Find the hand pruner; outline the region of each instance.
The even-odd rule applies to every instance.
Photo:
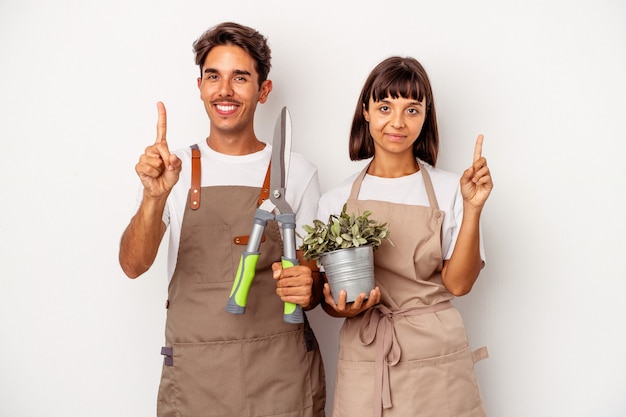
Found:
[[[285,199],[286,180],[288,172],[291,153],[291,119],[287,108],[283,107],[275,126],[272,150],[270,180],[270,198],[264,201],[256,210],[252,228],[246,249],[242,254],[227,305],[226,310],[233,314],[244,314],[248,295],[255,273],[256,265],[260,255],[259,250],[263,233],[269,220],[276,220],[280,224],[283,234],[283,255],[281,259],[283,269],[298,265],[296,253],[295,230],[295,215],[292,208]],[[284,303],[284,321],[290,323],[303,323],[303,314],[301,306],[290,303]],[[276,208],[278,213],[274,214]]]

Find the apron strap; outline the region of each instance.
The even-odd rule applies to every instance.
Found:
[[[200,160],[201,156],[199,148],[197,144],[191,146],[192,157],[191,170],[191,178],[190,201],[190,208],[193,210],[197,210],[200,206],[200,201],[201,173],[201,164]]]
[[[270,161],[263,184],[261,188],[260,194],[258,200],[258,206],[260,206],[263,202],[269,198],[270,179],[271,167],[271,161]]]
[[[488,351],[486,346],[481,346],[483,347],[478,348],[472,352],[472,355],[473,363],[476,363],[489,357]]]
[[[161,349],[161,353],[164,357],[164,365],[167,366],[173,366],[173,347],[162,347]]]
[[[418,159],[417,162],[420,168],[430,205],[430,207],[434,209],[439,210],[438,204],[432,183],[430,175],[421,162]]]
[[[201,155],[199,147],[196,143],[190,146],[192,154],[191,173],[190,206],[192,210],[197,210],[200,206],[201,184]],[[271,162],[270,160],[258,200],[259,207],[269,196],[271,163]]]
[[[428,172],[420,161],[416,159],[418,165],[421,172],[429,202],[431,209],[439,210],[438,204],[430,176]],[[357,177],[353,183],[350,194],[349,199],[358,199],[358,195],[360,191],[361,185],[364,178],[371,163],[371,161],[361,172]]]
[[[306,312],[303,311],[304,325],[304,334],[306,349],[308,353],[318,348],[317,341],[313,330],[309,322],[307,317]]]
[[[350,194],[349,199],[354,199],[354,200],[358,199],[358,194],[359,194],[362,182],[366,174],[370,164],[368,164],[361,172],[357,177],[353,183],[352,186]]]
[[[265,200],[269,199],[270,178],[271,170],[271,161],[270,161],[263,184],[261,188],[259,196],[257,202],[259,207]],[[236,245],[247,245],[249,241],[249,234],[244,236],[235,236],[233,239],[233,243]],[[267,239],[264,233],[261,238],[261,242],[263,242]]]
[[[452,303],[447,301],[432,305],[415,307],[396,311],[392,311],[386,306],[379,304],[367,310],[360,321],[359,337],[363,345],[371,345],[375,340],[375,366],[376,374],[374,400],[374,416],[378,417],[382,416],[382,409],[392,408],[389,372],[389,367],[395,365],[400,361],[401,349],[396,337],[393,320],[398,316],[410,316],[426,314],[452,308]]]

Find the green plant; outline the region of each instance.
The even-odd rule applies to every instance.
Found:
[[[393,244],[389,238],[389,231],[386,223],[380,223],[368,217],[373,213],[368,210],[358,216],[346,213],[345,203],[339,215],[332,214],[326,223],[317,219],[313,221],[313,226],[307,225],[302,226],[307,235],[303,237],[299,235],[303,240],[301,247],[304,259],[319,261],[322,254],[336,250],[367,245],[371,245],[375,251],[386,238]]]

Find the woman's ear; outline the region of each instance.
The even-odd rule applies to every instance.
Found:
[[[365,119],[365,121],[369,123],[369,114],[365,106],[365,104],[362,104],[362,112],[363,116]]]

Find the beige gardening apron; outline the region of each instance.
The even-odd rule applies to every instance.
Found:
[[[382,295],[380,304],[357,317],[346,319],[340,333],[340,347],[334,398],[333,417],[373,416],[398,417],[475,417],[486,416],[474,371],[474,363],[486,356],[486,348],[471,352],[462,319],[450,302],[453,297],[442,284],[441,273],[443,259],[441,245],[441,231],[444,214],[439,208],[428,172],[420,165],[430,207],[357,199],[367,167],[355,181],[347,205],[347,211],[358,213],[371,210],[373,219],[388,223],[393,246],[386,241],[375,253],[375,278]]]
[[[249,292],[245,314],[236,316],[225,311],[226,305],[242,252],[251,228],[260,193],[260,188],[237,186],[218,186],[199,188],[200,151],[194,150],[192,185],[184,214],[177,265],[169,286],[166,328],[166,344],[162,351],[164,359],[157,409],[158,416],[229,417],[258,416],[303,417],[324,416],[325,388],[322,361],[315,337],[308,324],[290,324],[283,321],[283,304],[277,295],[271,268],[272,263],[281,260],[282,241],[276,221],[269,221],[265,231],[254,281]]]

